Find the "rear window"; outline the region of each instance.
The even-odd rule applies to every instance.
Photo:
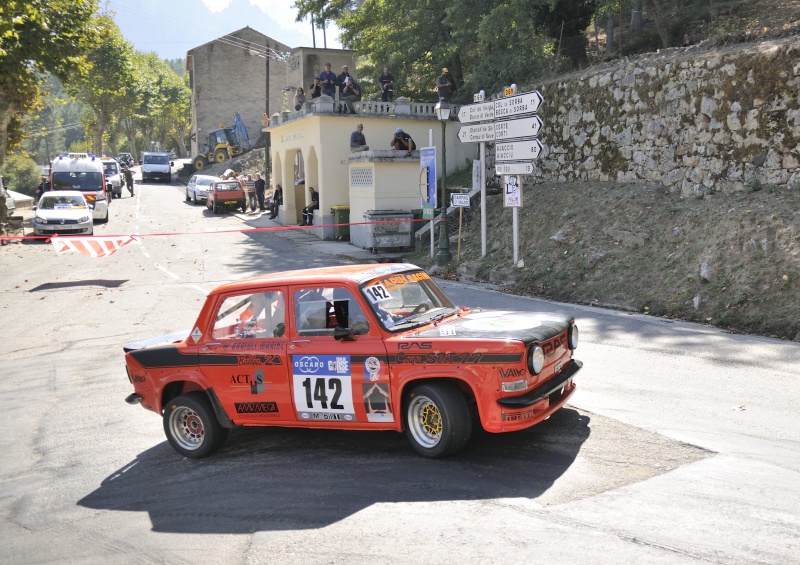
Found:
[[[233,182],[217,183],[216,188],[217,191],[228,191],[241,190],[242,188],[238,180]]]

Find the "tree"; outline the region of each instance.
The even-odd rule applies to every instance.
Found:
[[[83,72],[85,65],[83,55],[96,36],[95,22],[92,18],[97,10],[97,0],[5,0],[0,6],[0,167],[2,167],[9,147],[17,144],[21,137],[20,122],[23,116],[37,109],[40,101],[40,87],[43,72],[51,72],[63,82]]]
[[[92,151],[98,155],[103,154],[104,135],[113,123],[115,113],[119,105],[123,103],[129,91],[135,83],[131,66],[133,47],[122,35],[119,29],[110,16],[103,14],[94,17],[99,38],[96,45],[87,52],[86,59],[88,64],[86,72],[66,84],[73,95],[80,98],[91,110],[91,115],[88,120],[92,133]]]

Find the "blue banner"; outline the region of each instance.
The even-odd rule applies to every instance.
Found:
[[[433,207],[437,205],[436,198],[437,191],[436,182],[436,147],[425,147],[420,149],[420,164],[421,168],[420,179],[421,204],[427,204]]]

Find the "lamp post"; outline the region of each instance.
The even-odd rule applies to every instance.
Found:
[[[442,129],[442,196],[439,235],[439,250],[436,257],[437,266],[445,267],[452,259],[452,255],[450,251],[449,235],[447,225],[447,210],[449,203],[446,184],[446,125],[451,113],[451,107],[449,103],[441,101],[435,107],[437,117],[441,123]]]

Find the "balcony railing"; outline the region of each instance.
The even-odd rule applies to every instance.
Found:
[[[360,115],[374,117],[407,117],[436,120],[435,102],[427,102],[415,103],[404,97],[401,97],[392,102],[365,100],[352,103]],[[275,126],[308,116],[317,115],[330,115],[337,114],[338,104],[331,97],[324,95],[307,102],[299,111],[287,111],[273,114],[270,119],[270,127]],[[457,107],[452,115],[457,115]]]

